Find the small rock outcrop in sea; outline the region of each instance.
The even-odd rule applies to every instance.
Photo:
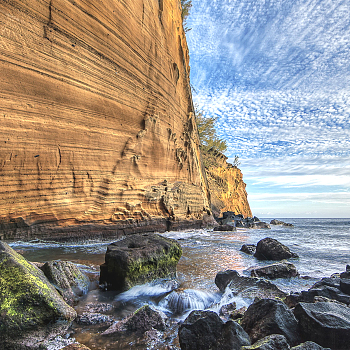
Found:
[[[316,343],[311,341],[306,341],[308,342],[303,343],[291,348],[291,350],[332,350],[328,348],[325,348],[321,346]]]
[[[256,245],[252,244],[246,244],[242,245],[242,246],[240,250],[241,251],[249,255],[254,255],[254,254],[256,250]]]
[[[297,304],[294,310],[294,313],[299,322],[300,327],[303,339],[314,341],[322,346],[340,350],[349,350],[350,328],[350,308],[337,302],[318,302],[316,303],[301,303]]]
[[[255,268],[251,269],[251,276],[254,277],[260,277],[272,279],[281,278],[288,278],[300,276],[294,264],[291,263],[287,261],[283,261],[281,262],[275,263],[267,266]]]
[[[290,249],[275,239],[267,237],[263,239],[258,242],[254,256],[259,260],[282,260],[292,258],[298,258],[298,255],[290,251]]]
[[[274,220],[271,220],[270,225],[277,225],[287,227],[292,227],[290,228],[294,227],[294,225],[289,223],[284,222],[276,219],[272,219]]]
[[[41,268],[45,275],[48,279],[56,288],[62,296],[67,303],[72,306],[78,301],[78,298],[87,293],[89,288],[89,279],[76,265],[69,261],[62,261],[59,260],[55,261],[50,261],[45,263]]]
[[[160,331],[164,331],[166,327],[165,321],[162,315],[158,312],[154,310],[148,305],[144,305],[129,316],[122,320],[111,325],[107,330],[102,333],[103,336],[121,336],[119,335],[126,332],[129,333],[135,333],[141,335],[146,332],[152,329],[155,329]]]
[[[290,347],[288,343],[286,338],[282,335],[278,334],[274,334],[265,337],[261,339],[256,342],[251,346],[244,346],[243,345],[242,350],[290,350]]]
[[[240,276],[238,272],[234,270],[228,270],[226,271],[221,271],[216,275],[215,282],[220,291],[224,292],[227,287],[236,295],[243,297],[250,298],[276,298],[278,299],[283,298],[287,295],[282,291],[273,283],[264,279],[251,277]]]
[[[263,299],[255,302],[249,306],[242,319],[240,324],[250,336],[253,343],[269,335],[276,334],[284,334],[290,346],[299,344],[301,339],[300,338],[298,326],[298,322],[290,309],[281,300]]]
[[[178,333],[180,344],[182,350],[241,350],[241,347],[245,345],[250,345],[249,336],[238,323],[231,321],[224,323],[216,313],[211,311],[202,311],[196,310],[191,312],[184,322],[180,325]]]
[[[229,211],[223,213],[223,217],[221,218],[215,218],[216,221],[221,225],[228,225],[236,227],[244,228],[257,229],[269,229],[271,228],[269,224],[261,221],[256,217],[253,218],[249,217],[244,218],[244,216],[240,214],[237,215],[233,212]]]
[[[101,271],[100,276],[100,284],[104,284],[109,289],[124,291],[129,289],[137,284],[142,284],[158,278],[171,277],[175,277],[176,273],[176,266],[182,254],[182,250],[180,244],[176,241],[157,234],[150,234],[144,234],[130,235],[121,240],[109,245],[105,257],[105,263],[100,266]]]
[[[7,350],[37,349],[42,342],[52,338],[65,332],[75,318],[76,314],[75,310],[68,305],[57,291],[49,282],[41,270],[17,253],[4,242],[0,242],[0,344]]]

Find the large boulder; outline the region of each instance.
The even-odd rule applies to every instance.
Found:
[[[275,285],[271,282],[264,279],[250,277],[240,276],[238,272],[234,270],[229,270],[225,271],[222,271],[217,274],[215,279],[215,283],[223,293],[227,287],[231,290],[233,294],[248,298],[275,298],[280,299],[286,297],[286,293],[282,291]]]
[[[341,288],[341,283],[342,279],[338,277],[328,277],[322,279],[314,284],[309,290],[298,293],[294,293],[286,297],[286,302],[289,307],[294,307],[297,303],[302,302],[306,302],[311,303],[315,301],[317,297],[321,297],[329,299],[338,301],[345,304],[350,305],[350,295],[344,293]]]
[[[220,231],[224,232],[229,231],[236,231],[236,228],[233,226],[228,224],[224,224],[219,226],[214,227],[213,231]]]
[[[294,313],[299,322],[300,327],[303,339],[316,342],[324,347],[330,347],[331,349],[342,350],[349,349],[350,329],[350,308],[339,303],[333,302],[302,303],[297,304],[294,310]]]
[[[243,345],[242,350],[290,350],[290,347],[288,343],[286,338],[282,335],[278,334],[274,334],[264,337],[263,339],[259,340],[251,346],[244,346]]]
[[[250,345],[249,337],[240,325],[235,322],[231,321],[224,323],[218,315],[211,311],[203,311],[195,310],[187,317],[183,324],[180,325],[178,333],[180,344],[182,350],[240,350],[243,345]]]
[[[282,260],[292,258],[296,258],[299,256],[292,252],[291,252],[289,248],[278,241],[272,238],[267,237],[263,239],[258,242],[254,256],[259,260]]]
[[[249,306],[240,323],[245,330],[249,335],[252,341],[255,342],[269,335],[276,334],[284,335],[291,346],[300,343],[300,338],[298,326],[298,322],[289,308],[282,301],[269,299],[262,299]]]
[[[41,268],[45,275],[48,279],[56,288],[62,296],[67,303],[72,306],[77,302],[80,297],[88,292],[89,284],[90,283],[89,279],[76,265],[69,261],[61,261],[50,261],[45,263]]]
[[[180,244],[176,241],[157,234],[149,233],[145,234],[130,235],[121,240],[109,245],[105,257],[105,263],[100,266],[101,271],[100,276],[100,284],[105,284],[106,288],[109,289],[124,291],[129,289],[137,284],[142,284],[158,278],[170,277],[174,278],[176,275],[176,266],[182,254],[182,250]]]
[[[286,261],[282,261],[282,262],[272,264],[267,266],[256,268],[251,269],[251,276],[254,277],[260,277],[272,279],[281,278],[288,278],[300,276],[295,266],[291,263]]]
[[[6,350],[38,349],[41,343],[65,332],[76,317],[76,312],[65,302],[57,291],[49,282],[41,270],[17,253],[4,242],[0,242],[0,343]]]

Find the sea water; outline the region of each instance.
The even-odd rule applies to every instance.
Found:
[[[105,302],[114,304],[113,315],[118,321],[144,304],[148,304],[167,315],[170,321],[166,337],[163,341],[164,349],[169,345],[178,346],[177,333],[178,324],[194,309],[208,309],[218,312],[221,306],[236,301],[237,307],[248,306],[253,301],[232,295],[229,290],[221,294],[214,282],[217,272],[229,269],[237,270],[240,274],[249,276],[249,268],[256,266],[263,266],[271,262],[258,260],[240,251],[242,244],[255,244],[261,239],[267,237],[275,238],[299,255],[299,259],[290,259],[304,278],[279,279],[274,281],[281,289],[288,293],[307,289],[319,279],[345,270],[346,265],[350,263],[350,219],[280,219],[293,224],[294,228],[271,225],[271,229],[239,229],[234,232],[214,232],[210,229],[167,232],[162,235],[177,240],[184,250],[177,269],[177,279],[158,281],[135,287],[125,293],[107,292],[99,289],[97,284],[100,264],[104,263],[104,257],[107,247],[112,241],[93,240],[63,243],[47,242],[36,240],[28,242],[11,242],[11,246],[29,260],[40,262],[59,259],[72,261],[82,268],[94,282],[90,291],[76,307],[79,313],[87,303]],[[140,341],[132,336],[118,339],[111,339],[99,336],[104,329],[99,326],[83,326],[75,325],[71,336],[95,350],[110,349],[143,349],[153,347]],[[159,343],[153,348],[160,348]],[[270,223],[268,218],[262,220]]]

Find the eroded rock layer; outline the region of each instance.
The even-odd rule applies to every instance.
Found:
[[[249,203],[247,198],[246,185],[243,181],[243,175],[240,169],[227,162],[227,157],[218,151],[212,150],[202,150],[203,157],[211,198],[211,209],[215,215],[220,216],[223,212],[230,211],[235,212],[235,214],[241,214],[245,217],[252,217],[252,214]]]
[[[209,211],[206,180],[201,170],[197,132],[193,115],[193,107],[189,82],[189,56],[181,19],[180,0],[99,1],[83,0],[2,0],[0,4],[0,233],[5,239],[34,236],[48,238],[112,232],[122,234],[135,231],[164,230],[169,226],[198,225]]]

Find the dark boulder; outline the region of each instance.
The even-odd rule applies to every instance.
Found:
[[[223,292],[232,279],[235,279],[241,276],[239,274],[236,270],[225,270],[227,271],[222,271],[218,272],[215,278],[215,283],[219,290]]]
[[[273,225],[277,225],[287,227],[292,227],[290,228],[294,227],[294,225],[289,223],[284,222],[276,219],[272,219],[274,220],[271,220],[270,224]]]
[[[253,244],[246,244],[242,245],[242,246],[240,250],[241,251],[249,255],[254,255],[254,254],[256,250],[256,246]]]
[[[297,346],[291,348],[291,350],[330,350],[332,349],[326,348],[324,348],[316,343],[311,341],[307,341],[307,342],[301,344]]]
[[[160,313],[152,309],[149,305],[145,305],[139,309],[129,316],[122,320],[111,325],[107,330],[102,333],[102,335],[107,336],[115,336],[119,337],[122,333],[135,333],[140,335],[152,329],[155,329],[160,331],[164,331],[166,327],[164,319]]]
[[[61,261],[50,261],[45,263],[41,268],[45,275],[48,279],[56,288],[62,296],[65,301],[71,306],[75,304],[81,296],[88,292],[89,284],[90,283],[89,279],[76,265],[69,261]]]
[[[275,285],[271,282],[264,279],[240,276],[238,272],[234,270],[228,270],[226,271],[222,271],[217,274],[215,279],[215,283],[222,292],[228,287],[233,293],[233,294],[248,298],[276,298],[278,299],[283,298],[287,295],[282,291]]]
[[[282,260],[292,258],[296,258],[299,256],[296,254],[291,252],[288,247],[284,245],[278,241],[272,238],[264,238],[258,242],[254,256],[259,260]]]
[[[342,350],[349,350],[350,328],[350,308],[344,305],[334,302],[318,302],[316,303],[300,303],[294,308],[294,313],[299,322],[300,327],[303,339],[316,342],[324,347],[330,347],[331,349]]]
[[[23,257],[17,253],[4,242],[0,242],[0,343],[3,348],[9,350],[38,349],[41,343],[65,332],[76,317],[76,312],[65,302],[57,291],[49,282],[42,271],[34,265],[30,263]]]
[[[224,323],[217,314],[211,311],[203,311],[195,310],[187,317],[183,324],[180,325],[178,333],[180,344],[182,350],[241,350],[241,347],[245,345],[250,345],[249,337],[240,325],[235,322],[231,321]]]
[[[109,289],[125,291],[137,284],[142,284],[158,278],[171,277],[175,277],[176,273],[176,266],[182,254],[182,250],[180,244],[176,241],[157,234],[150,234],[137,234],[128,236],[123,239],[108,246],[105,258],[105,263],[101,265],[100,284],[104,284]]]
[[[222,306],[219,311],[219,315],[221,316],[225,316],[226,317],[231,315],[234,310],[235,312],[237,306],[235,302],[233,302]]]
[[[348,295],[350,295],[350,278],[341,278],[340,281],[340,290],[344,293]]]
[[[298,323],[292,312],[282,301],[269,299],[262,299],[249,306],[241,321],[241,325],[249,335],[253,343],[266,336],[274,334],[280,334],[285,336],[290,345],[295,345],[300,343],[300,338],[298,326]]]
[[[229,231],[236,231],[236,228],[233,226],[228,224],[224,224],[219,226],[214,227],[213,231],[220,231],[224,232]]]
[[[299,302],[306,302],[311,303],[315,302],[315,298],[320,297],[338,301],[345,304],[350,305],[350,295],[344,293],[341,289],[340,283],[342,279],[338,277],[333,277],[329,278],[324,278],[314,284],[309,290],[296,293],[287,296],[286,301],[289,307],[293,307]]]
[[[251,276],[254,277],[260,277],[272,279],[281,278],[288,278],[300,276],[296,268],[293,264],[286,261],[281,262],[262,267],[251,269]]]
[[[290,347],[288,343],[286,338],[282,335],[278,334],[274,334],[265,337],[259,340],[251,346],[244,346],[243,345],[242,350],[290,350]]]
[[[240,308],[232,311],[229,316],[232,320],[237,320],[243,317],[245,312],[246,312],[247,309],[248,308],[244,306]]]

